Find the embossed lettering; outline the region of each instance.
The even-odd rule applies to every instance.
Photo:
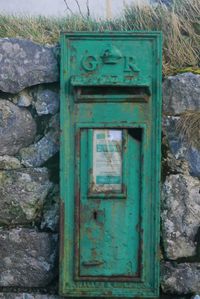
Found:
[[[84,56],[82,60],[82,67],[87,71],[92,71],[96,70],[98,63],[98,62],[95,56]]]
[[[127,72],[139,72],[139,70],[135,64],[135,61],[133,57],[129,57],[125,56],[124,59],[124,71]]]

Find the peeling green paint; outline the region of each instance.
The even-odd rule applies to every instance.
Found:
[[[65,296],[112,297],[157,297],[159,292],[159,199],[160,167],[161,109],[161,35],[157,32],[138,32],[118,33],[67,33],[62,35],[61,40],[61,161],[60,166],[62,218],[61,223],[60,280],[60,293]],[[95,129],[105,130],[119,130],[123,131],[122,154],[122,189],[94,188],[94,184],[103,185],[102,181],[94,180],[94,158],[93,133]],[[107,169],[109,180],[104,180],[104,185],[117,184],[113,172],[104,165],[106,174]],[[98,163],[105,163],[105,159],[100,159]]]

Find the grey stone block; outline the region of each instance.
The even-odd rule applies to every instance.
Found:
[[[57,232],[59,229],[59,186],[56,185],[52,191],[49,195],[45,203],[43,210],[43,215],[41,223],[41,229],[44,230],[49,230],[53,232]]]
[[[35,94],[34,99],[35,97],[35,101],[34,103],[37,113],[39,116],[43,115],[52,114],[52,115],[57,113],[59,108],[59,94],[56,92],[49,89],[39,89]]]
[[[169,116],[163,118],[163,131],[166,136],[169,146],[171,152],[177,161],[178,160],[187,161],[187,162],[189,166],[189,171],[191,175],[198,177],[200,177],[200,151],[196,148],[192,147],[194,146],[189,145],[187,141],[183,139],[180,133],[177,128],[180,118],[175,116]],[[180,169],[176,171],[180,172]]]
[[[17,93],[23,89],[27,87],[42,83],[47,83],[59,81],[58,58],[57,60],[56,48],[54,47],[43,46],[35,43],[29,40],[18,39],[14,38],[0,38],[0,90],[4,92]]]
[[[200,278],[200,263],[184,263],[180,264],[167,262],[163,262],[161,268],[161,285],[162,289],[165,293],[178,294],[182,295],[185,294],[198,293],[200,285],[199,286]]]
[[[161,217],[162,219],[162,238],[163,240],[165,253],[167,257],[172,260],[175,260],[182,257],[187,257],[196,255],[196,237],[200,223],[200,184],[199,180],[188,175],[179,174],[175,175],[171,175],[167,176],[162,189]]]
[[[2,156],[0,156],[0,170],[5,170],[18,169],[23,168],[23,167],[18,159],[14,157],[6,155]]]
[[[64,298],[57,295],[40,294],[26,293],[0,293],[0,299],[60,299]]]
[[[20,152],[21,163],[25,166],[28,167],[37,167],[43,165],[47,160],[53,156],[58,152],[60,147],[59,140],[60,133],[59,124],[59,114],[55,114],[50,121],[49,126],[49,130],[39,141],[34,144],[33,144],[26,148],[21,149]]]
[[[192,73],[182,73],[184,74],[179,74],[175,76],[171,76],[165,79],[163,85],[163,112],[166,114],[174,114],[176,115],[186,111],[187,110],[200,110],[200,102],[199,98],[200,92],[200,75],[196,75]]]
[[[0,141],[1,139],[0,146],[0,155],[13,155],[18,152],[20,148],[27,146],[34,140],[36,132],[36,124],[30,113],[27,109],[18,107],[9,101],[5,100],[0,100]]]
[[[7,230],[1,229],[0,232],[0,254],[1,258],[0,263],[1,263],[0,272],[0,287],[6,287],[10,286],[17,287],[45,287],[54,279],[57,274],[56,266],[55,264],[57,260],[57,234],[43,233],[30,229],[20,228],[18,229]]]
[[[41,217],[43,205],[45,199],[48,193],[51,189],[53,185],[49,180],[47,168],[38,168],[36,169],[24,169],[16,170],[0,171],[0,224],[8,225],[13,224],[26,224],[31,223]]]

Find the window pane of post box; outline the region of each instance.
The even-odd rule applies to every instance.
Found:
[[[111,192],[121,192],[122,188],[122,130],[99,129],[95,129],[93,132],[93,167],[92,192],[96,193]]]

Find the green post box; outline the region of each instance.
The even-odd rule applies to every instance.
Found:
[[[161,112],[161,36],[158,32],[124,32],[88,33],[70,33],[62,34],[61,41],[61,167],[61,216],[60,247],[60,293],[65,296],[80,297],[157,297],[159,292],[159,192],[160,168]]]

